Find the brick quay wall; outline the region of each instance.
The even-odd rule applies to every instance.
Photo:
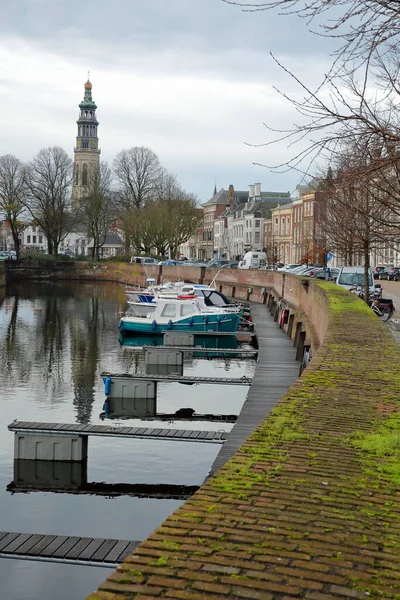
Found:
[[[400,419],[399,415],[400,381],[399,369],[400,351],[390,332],[358,298],[329,283],[309,281],[272,272],[221,270],[214,285],[228,294],[264,304],[279,322],[281,311],[287,308],[292,318],[285,326],[294,338],[303,333],[302,342],[311,344],[312,356],[310,364],[232,458],[138,547],[132,555],[90,596],[90,600],[115,600],[169,598],[173,600],[202,600],[233,599],[286,600],[293,598],[324,600],[351,598],[400,598]],[[68,274],[75,279],[92,278],[136,284],[151,276],[209,281],[216,273],[192,270],[190,277],[184,268],[147,269],[145,273],[128,265],[101,265],[96,271],[82,266]]]

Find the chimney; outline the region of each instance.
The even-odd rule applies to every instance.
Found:
[[[255,192],[254,194],[255,190],[255,186],[256,185],[253,184],[249,185],[249,199],[252,198],[254,198]]]
[[[230,208],[233,210],[234,202],[234,186],[231,184],[230,183],[228,190],[228,199]]]
[[[254,186],[254,196],[259,197],[261,196],[261,183],[255,183]]]

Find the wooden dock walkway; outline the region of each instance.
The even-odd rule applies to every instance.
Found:
[[[202,377],[182,376],[178,374],[165,375],[141,374],[124,374],[118,373],[118,374],[103,372],[100,377],[106,378],[109,377],[115,379],[121,378],[126,379],[130,379],[140,381],[172,382],[176,382],[189,385],[199,383],[216,385],[214,384],[229,385],[251,385],[252,378],[244,376],[240,378],[229,378],[207,377]]]
[[[138,541],[85,537],[36,534],[25,534],[14,532],[0,532],[0,557],[60,562],[74,564],[86,564],[94,566],[114,567],[125,559],[138,545]]]
[[[103,425],[91,425],[69,424],[36,422],[14,421],[7,427],[11,431],[21,433],[35,433],[61,435],[98,436],[125,437],[129,438],[166,440],[191,442],[214,443],[222,444],[226,439],[228,434],[224,431],[210,431],[144,427],[114,427]]]
[[[257,304],[251,304],[251,311],[257,334],[259,348],[256,368],[248,394],[237,420],[227,440],[218,454],[210,470],[209,476],[214,475],[222,465],[234,455],[250,434],[261,422],[299,375],[299,363],[295,361],[296,350],[290,337],[278,327],[265,305]]]

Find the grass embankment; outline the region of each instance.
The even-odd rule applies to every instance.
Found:
[[[400,392],[399,348],[387,329],[361,301],[333,285],[326,285],[331,319],[325,343],[305,371],[232,459],[140,546],[132,556],[89,598],[105,600],[162,597],[190,600],[225,598],[281,599],[293,597],[320,600],[336,598],[400,598],[400,504],[399,500],[400,462],[399,404]]]

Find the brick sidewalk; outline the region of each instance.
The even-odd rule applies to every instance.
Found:
[[[399,401],[400,395],[399,348],[390,333],[360,301],[338,289],[329,292],[331,320],[326,340],[305,371],[230,461],[141,545],[89,599],[107,600],[168,598],[179,600],[215,600],[219,598],[273,600],[295,598],[322,600],[350,598],[400,598],[400,434]]]

